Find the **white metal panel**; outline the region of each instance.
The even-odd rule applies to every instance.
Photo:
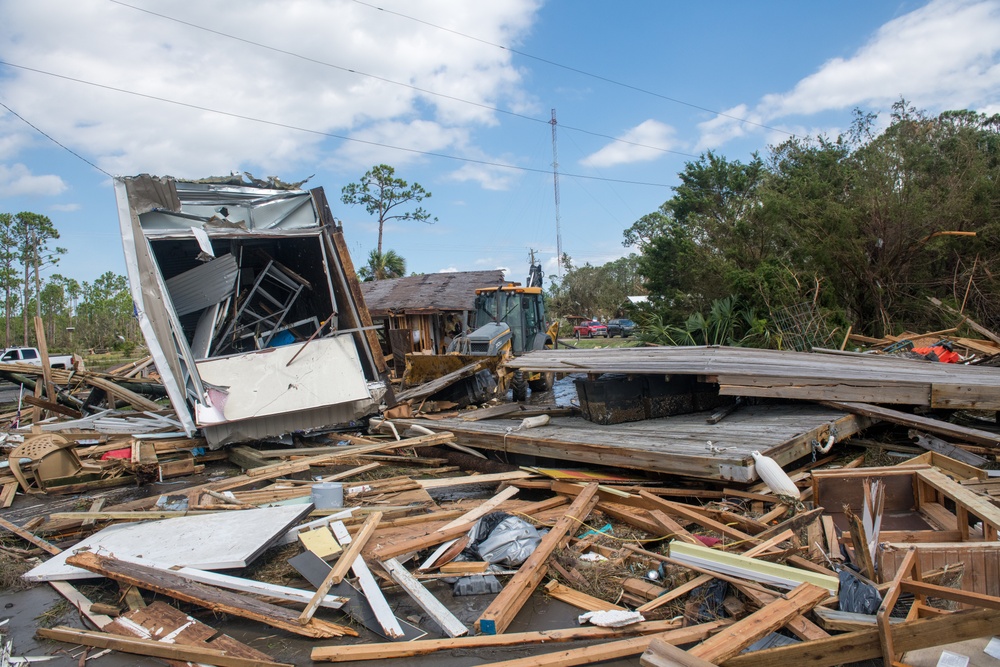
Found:
[[[322,339],[222,358],[197,361],[197,369],[203,381],[207,384],[215,407],[220,408],[225,422],[268,416],[311,409],[369,399],[370,395],[354,342],[348,335]],[[199,420],[201,426],[220,422]]]
[[[182,316],[208,307],[220,303],[233,293],[239,269],[236,259],[232,254],[227,254],[202,264],[169,279],[165,283],[178,316]]]

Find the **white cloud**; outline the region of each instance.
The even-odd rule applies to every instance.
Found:
[[[160,5],[162,12],[199,25],[304,56],[307,60],[227,38],[109,2],[93,4],[61,0],[40,0],[29,3],[5,3],[0,30],[0,58],[12,63],[195,106],[227,112],[230,116],[125,94],[14,68],[5,70],[4,93],[34,123],[112,173],[168,173],[180,177],[227,173],[236,168],[263,173],[299,174],[330,158],[328,145],[336,141],[323,133],[361,137],[435,152],[467,140],[470,130],[497,122],[489,107],[525,103],[519,71],[512,65],[510,52],[346,0],[303,0],[287,6],[259,0],[246,0],[237,7],[222,4]],[[380,5],[496,44],[515,45],[534,22],[539,0],[514,0],[498,3],[473,3],[426,0],[406,2],[388,0]],[[370,165],[378,151],[348,143],[337,157]],[[413,86],[409,88],[325,66],[315,60]],[[479,103],[475,106],[420,92],[416,87]],[[0,150],[16,155],[18,140],[4,136]],[[393,126],[410,130],[413,134],[393,135]],[[404,154],[392,152],[391,163],[400,163]],[[31,128],[20,128],[17,136],[31,136]],[[235,116],[267,120],[268,125]]]
[[[971,105],[986,99],[996,99],[1000,84],[1000,65],[996,62],[1000,48],[1000,4],[995,1],[935,0],[927,5],[883,25],[870,41],[849,59],[836,58],[826,63],[815,73],[802,80],[788,93],[765,96],[759,107],[766,118],[776,118],[796,114],[810,114],[829,109],[843,109],[862,104],[887,105],[903,96],[925,106]]]
[[[919,108],[935,111],[959,108],[993,109],[1000,103],[1000,2],[996,0],[933,0],[926,5],[883,25],[866,44],[850,56],[831,59],[788,91],[764,95],[752,110],[746,105],[737,106],[725,113],[773,127],[777,120],[795,116],[808,116],[831,110],[841,111],[855,106],[884,108],[903,97]],[[699,125],[702,135],[698,143],[699,148],[712,148],[749,132],[762,132],[763,128],[718,116]]]
[[[619,140],[608,144],[596,152],[584,158],[580,162],[584,167],[607,167],[655,160],[664,155],[664,150],[674,149],[674,128],[658,121],[650,119],[629,130],[618,138]]]
[[[440,269],[439,268],[438,273],[452,273],[457,272],[460,270],[459,269],[453,266],[449,266],[451,267]]]
[[[52,196],[57,195],[65,191],[67,187],[64,181],[58,175],[35,175],[23,164],[6,165],[0,164],[0,196],[10,197],[19,196]]]
[[[482,188],[486,190],[503,191],[510,190],[520,177],[520,173],[514,170],[485,164],[467,163],[449,175],[451,179],[460,182],[478,182]]]
[[[83,207],[78,203],[68,203],[66,204],[60,204],[52,205],[50,209],[57,212],[74,212],[79,210]]]

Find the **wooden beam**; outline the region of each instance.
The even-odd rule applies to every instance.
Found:
[[[805,582],[799,586],[784,599],[780,599],[721,631],[689,651],[691,654],[709,662],[721,663],[741,653],[746,647],[781,627],[790,620],[810,610],[820,602],[828,598],[830,593],[825,589]]]
[[[578,591],[552,580],[544,587],[548,595],[569,605],[574,606],[585,611],[625,610],[625,608],[615,604]]]
[[[820,639],[795,645],[762,650],[733,657],[725,662],[725,667],[773,667],[777,665],[808,665],[812,667],[828,667],[881,658],[881,648],[878,629],[873,628],[832,636],[828,639]],[[1000,611],[991,609],[980,609],[894,624],[892,630],[894,650],[901,653],[977,638],[994,634],[1000,625]]]
[[[637,623],[620,628],[604,628],[595,626],[493,635],[480,635],[448,639],[430,639],[390,644],[383,643],[344,645],[317,647],[312,650],[311,659],[315,662],[344,662],[368,660],[385,660],[426,655],[442,651],[479,649],[509,646],[516,647],[528,645],[576,641],[617,639],[628,636],[656,634],[679,628],[681,622],[677,620],[662,620]]]
[[[891,409],[865,403],[830,401],[818,401],[822,404],[856,414],[871,417],[898,424],[917,428],[960,440],[974,443],[994,449],[1000,448],[1000,438],[997,434],[986,431],[960,426],[939,420],[918,415],[914,415]]]
[[[801,614],[787,621],[786,628],[805,642],[830,636],[826,631]],[[755,588],[748,587],[741,584],[735,584],[736,588],[745,596],[759,606],[764,607],[780,600],[780,596],[776,593],[767,593]]]
[[[910,547],[888,589],[885,593],[876,614],[876,620],[884,664],[892,666],[896,661],[896,656],[893,644],[889,617],[901,593],[900,585],[903,579],[910,576],[912,568],[916,562],[916,555],[914,547]]]
[[[63,551],[47,541],[20,527],[4,519],[0,518],[0,526],[10,532],[11,532],[34,545],[43,549],[53,555],[58,555]]]
[[[49,583],[56,591],[70,602],[85,617],[98,629],[102,629],[114,620],[110,616],[96,612],[93,608],[95,604],[68,582],[64,581],[54,581]]]
[[[434,621],[450,637],[458,637],[468,634],[468,629],[401,564],[395,559],[389,559],[381,563],[391,577]]]
[[[346,635],[356,636],[357,632],[351,628],[312,618],[307,626],[299,625],[295,612],[259,600],[249,595],[244,595],[186,580],[169,572],[107,557],[88,552],[80,552],[67,558],[67,563],[126,584],[140,587],[212,610],[258,621],[294,633],[315,638],[328,638]]]
[[[217,665],[221,667],[295,667],[286,663],[267,662],[230,655],[225,651],[191,646],[154,640],[126,637],[77,629],[63,626],[49,629],[40,627],[36,632],[39,637],[81,645],[115,650],[127,653],[187,662]]]
[[[376,529],[383,516],[382,512],[374,512],[367,517],[360,531],[353,538],[347,550],[341,555],[336,564],[328,574],[300,615],[297,621],[302,625],[307,624],[332,586],[339,584],[352,566],[355,560]]]
[[[689,652],[679,648],[659,638],[654,638],[647,649],[641,656],[639,662],[642,667],[718,667],[715,663],[696,657]]]
[[[589,514],[598,501],[597,494],[598,484],[590,483],[579,495],[566,512],[544,537],[516,574],[477,620],[476,625],[479,631],[488,634],[499,634],[505,630],[546,574],[547,568],[545,562],[549,557],[562,543],[568,532],[575,529]]]
[[[677,629],[660,634],[607,642],[600,644],[528,657],[486,664],[479,667],[570,667],[637,655],[643,653],[654,638],[659,638],[676,645],[688,644],[703,639],[722,627],[729,625],[729,621],[723,620]]]

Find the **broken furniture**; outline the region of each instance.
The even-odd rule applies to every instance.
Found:
[[[8,458],[11,471],[25,492],[75,493],[76,488],[65,490],[61,487],[70,487],[101,479],[105,471],[105,466],[90,463],[86,464],[82,463],[75,450],[76,442],[54,434],[32,435],[12,450]],[[27,478],[26,472],[33,477],[35,484],[31,484]],[[24,463],[24,459],[28,459],[28,463]],[[122,483],[130,481],[126,478]]]

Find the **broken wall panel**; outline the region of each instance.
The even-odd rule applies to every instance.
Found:
[[[967,542],[963,543],[950,542],[946,543],[883,543],[878,550],[879,570],[882,574],[883,579],[888,580],[894,577],[909,548],[914,547],[922,572],[964,565],[964,573],[961,580],[961,589],[968,591],[991,596],[1000,596],[1000,542]]]
[[[207,443],[214,448],[250,432],[262,438],[337,426],[330,418],[349,417],[346,422],[375,412],[384,391],[385,364],[340,229],[336,226],[321,188],[307,191],[233,179],[226,182],[179,182],[172,179],[143,176],[115,180],[130,287],[143,333],[183,429],[189,434],[205,426]],[[288,357],[317,344],[333,356],[322,361],[322,371],[338,376],[342,382],[318,382],[315,364],[298,363],[280,368],[260,351],[281,348]],[[229,376],[219,383],[201,377],[216,367],[212,360],[221,355],[248,355],[240,382]],[[290,389],[299,400],[308,393],[308,400],[293,403],[266,392],[275,400],[272,409],[262,410],[260,387]],[[319,332],[323,321],[326,336],[349,329],[342,341],[331,345],[308,339]],[[251,377],[260,394],[248,400],[242,386]],[[348,383],[340,370],[356,376]],[[254,420],[253,424],[234,426],[240,420]],[[231,389],[241,398],[228,401]]]

